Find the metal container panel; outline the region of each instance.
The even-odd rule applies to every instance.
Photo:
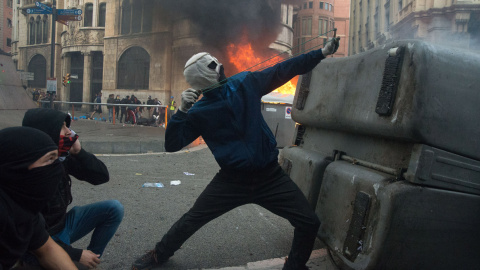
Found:
[[[425,145],[415,145],[412,154],[408,169],[405,174],[405,178],[412,183],[434,187],[475,194],[480,195],[480,161],[467,158]]]
[[[480,264],[480,229],[480,196],[416,185],[403,181],[393,181],[389,175],[342,161],[335,161],[326,168],[317,205],[316,212],[322,222],[318,235],[328,246],[340,269],[477,269]]]
[[[331,157],[326,156],[314,151],[311,151],[296,147],[289,147],[283,149],[280,154],[279,162],[284,170],[293,180],[304,194],[313,209],[315,209],[317,202],[324,171],[326,167],[331,161]]]
[[[410,142],[427,144],[453,153],[480,160],[480,93],[480,55],[448,47],[436,46],[424,42],[407,40],[393,42],[366,52],[344,58],[326,58],[310,73],[303,75],[297,86],[292,116],[295,121],[306,126],[393,139]],[[391,70],[388,51],[393,48],[402,48],[403,59],[398,65],[399,70]],[[395,91],[387,92],[389,79],[395,86]],[[382,100],[389,103],[382,104],[390,110],[381,111]],[[395,84],[394,76],[398,76],[398,82]]]

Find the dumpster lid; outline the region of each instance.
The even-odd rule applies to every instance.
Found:
[[[295,95],[288,94],[284,94],[276,92],[272,92],[268,94],[263,96],[262,98],[262,102],[265,103],[274,103],[291,104],[289,105],[293,104],[294,96]]]

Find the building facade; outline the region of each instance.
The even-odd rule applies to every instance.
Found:
[[[407,39],[418,39],[433,43],[476,50],[480,50],[480,0],[474,0],[394,0],[361,0],[352,2],[350,28],[350,45],[349,54],[352,55],[376,47],[392,40]]]
[[[296,9],[296,14],[294,20],[294,53],[299,54],[315,49],[323,48],[323,46],[329,37],[333,37],[334,33],[332,29],[337,28],[336,36],[341,38],[340,47],[334,57],[341,57],[346,56],[348,49],[349,17],[349,0],[302,0],[301,4]]]
[[[0,49],[6,52],[11,52],[12,42],[13,15],[13,0],[0,0],[0,38],[1,42],[0,45]]]
[[[70,21],[67,25],[56,23],[55,39],[54,72],[53,77],[57,78],[57,99],[64,101],[83,102],[92,102],[96,94],[102,90],[104,103],[109,94],[124,96],[134,94],[140,101],[146,101],[148,96],[156,97],[164,104],[173,96],[180,101],[181,92],[189,87],[183,78],[183,66],[193,54],[202,51],[216,52],[217,48],[209,48],[199,39],[200,31],[188,16],[176,14],[162,8],[161,1],[149,0],[57,0],[56,9],[82,9],[82,21]],[[34,73],[34,80],[25,82],[28,87],[45,89],[47,77],[50,77],[51,57],[51,42],[52,20],[51,15],[30,15],[25,11],[29,8],[35,8],[35,0],[19,0],[14,6],[14,13],[17,17],[14,34],[13,58],[18,69]],[[292,23],[293,15],[293,5],[281,5],[282,28],[276,41],[271,44],[270,48],[280,51],[291,49],[293,33]],[[66,73],[71,75],[71,83],[64,87],[61,82]],[[42,3],[51,6],[53,0],[43,0]],[[84,111],[90,110],[91,106],[83,106]]]

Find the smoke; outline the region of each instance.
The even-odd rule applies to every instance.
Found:
[[[247,33],[247,39],[253,44],[260,47],[267,46],[275,40],[279,34],[281,23],[281,3],[286,1],[278,0],[174,0],[162,0],[160,2],[162,7],[172,13],[190,18],[199,31],[199,36],[202,42],[207,46],[216,48],[220,50],[224,49],[228,44],[239,42],[243,34]],[[288,0],[288,2],[294,2],[299,0]]]

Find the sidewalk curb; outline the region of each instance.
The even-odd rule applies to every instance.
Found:
[[[225,268],[214,268],[202,269],[205,270],[268,270],[266,269],[273,270],[282,270],[285,260],[285,256],[280,258],[275,258],[261,261],[253,262],[248,263],[246,266],[224,267]],[[318,262],[327,260],[327,249],[319,249],[317,250],[313,250],[308,263],[306,265],[314,269]]]

